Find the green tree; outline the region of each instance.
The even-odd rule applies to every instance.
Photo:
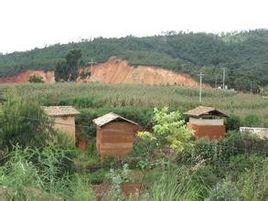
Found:
[[[244,76],[240,77],[237,77],[234,81],[234,85],[235,89],[239,90],[240,91],[247,92],[258,93],[260,92],[260,88],[259,87],[255,81],[252,81],[246,77],[242,77]]]
[[[72,50],[65,56],[65,60],[62,60],[57,63],[55,73],[55,77],[56,81],[61,81],[59,80],[68,81],[75,81],[77,78],[79,74],[79,65],[82,54],[81,50],[78,50],[74,49],[76,50]]]
[[[55,79],[57,82],[62,81],[67,81],[68,79],[67,67],[67,63],[66,60],[62,60],[58,61],[56,66],[55,73]]]

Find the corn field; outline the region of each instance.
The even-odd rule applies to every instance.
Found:
[[[268,125],[268,100],[259,95],[247,94],[231,91],[225,91],[214,89],[203,89],[202,98],[202,103],[199,102],[199,89],[197,88],[182,87],[178,86],[160,86],[138,85],[108,85],[97,83],[58,83],[56,84],[4,84],[0,86],[0,92],[3,94],[8,88],[15,88],[20,95],[24,98],[37,101],[43,105],[56,105],[69,103],[73,104],[79,108],[93,108],[106,106],[113,107],[123,107],[127,106],[140,107],[146,107],[151,108],[156,107],[167,106],[178,109],[183,112],[196,106],[200,105],[211,106],[228,113],[243,117],[253,114],[258,116],[264,123],[264,125]]]

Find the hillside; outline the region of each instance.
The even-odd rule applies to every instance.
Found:
[[[230,33],[219,35],[203,33],[169,33],[162,35],[138,38],[131,36],[116,39],[116,38],[107,39],[101,38],[97,38],[91,41],[85,40],[78,43],[58,44],[44,48],[25,52],[16,52],[4,55],[0,55],[0,76],[14,75],[26,69],[36,69],[53,70],[57,61],[62,58],[72,49],[77,48],[82,50],[83,56],[81,62],[81,66],[85,65],[92,59],[98,63],[107,61],[112,56],[116,56],[128,60],[131,65],[135,65],[158,66],[180,72],[188,73],[193,76],[196,77],[200,69],[205,73],[204,81],[214,86],[216,84],[221,85],[222,67],[226,67],[226,83],[230,86],[242,91],[257,90],[258,86],[264,86],[268,84],[268,30],[255,30],[253,31],[234,33]]]
[[[177,85],[195,87],[200,84],[189,76],[185,74],[174,72],[170,70],[154,67],[156,66],[148,66],[140,65],[136,67],[129,65],[127,61],[115,58],[111,58],[106,62],[94,65],[83,68],[81,71],[87,72],[91,72],[91,75],[86,78],[78,80],[85,82],[97,81],[108,84],[116,84],[120,83],[131,84],[139,84],[160,85],[164,85],[168,84],[173,85]]]
[[[42,77],[44,82],[47,83],[54,83],[55,81],[54,75],[54,71],[35,70],[34,70],[26,70],[14,75],[2,77],[0,77],[0,83],[27,83],[30,77],[30,76],[34,75]]]
[[[198,86],[199,83],[189,76],[185,74],[172,71],[154,66],[145,66],[141,65],[137,66],[133,66],[129,65],[128,61],[113,57],[106,62],[95,64],[91,66],[86,66],[80,69],[80,73],[83,72],[90,72],[92,75],[82,78],[78,78],[77,82],[90,82],[95,81],[108,84],[116,84],[120,83],[131,84],[138,84],[161,85],[175,85],[195,87]],[[47,83],[51,83],[55,82],[54,71],[32,70],[26,70],[15,75],[3,77],[0,77],[0,83],[24,83],[28,82],[29,77],[33,75],[37,75],[43,77],[43,81]]]

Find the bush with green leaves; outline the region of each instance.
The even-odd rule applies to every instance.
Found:
[[[268,156],[268,141],[257,136],[252,134],[246,133],[232,132],[228,132],[224,138],[218,140],[210,141],[210,140],[202,138],[194,142],[193,146],[183,152],[183,154],[179,154],[177,158],[178,162],[194,164],[203,160],[209,163],[216,164],[220,165],[226,163],[231,157],[242,154],[250,154],[262,156]]]
[[[231,178],[236,179],[236,180],[240,178],[242,173],[249,172],[247,171],[258,172],[256,171],[262,172],[266,166],[266,170],[268,170],[268,158],[263,155],[255,154],[237,154],[239,155],[231,156],[229,159],[225,164],[225,170],[228,171]]]
[[[233,130],[238,131],[241,125],[241,121],[239,117],[239,116],[234,115],[230,115],[230,117],[226,119],[226,123],[225,123],[227,131],[228,130],[229,132],[229,130]]]
[[[104,200],[106,200],[108,197],[108,200],[123,200],[123,198],[121,190],[121,184],[125,183],[129,183],[131,180],[130,176],[130,172],[128,164],[124,164],[122,168],[123,169],[110,169],[109,173],[106,175],[107,179],[111,182],[111,188],[109,192],[108,191],[106,196],[105,194]]]
[[[195,173],[195,171],[186,166],[176,167],[168,166],[164,169],[158,169],[152,170],[150,174],[154,174],[152,178],[150,179],[148,174],[145,175],[144,182],[148,187],[147,191],[148,193],[152,200],[160,201],[164,200],[168,201],[179,200],[200,201],[204,199],[207,194],[209,187],[204,181],[206,175],[202,175],[201,173]]]
[[[23,147],[31,146],[42,147],[48,144],[51,138],[53,138],[54,132],[52,128],[52,123],[49,118],[38,104],[33,102],[29,102],[16,95],[16,92],[10,90],[6,95],[6,99],[1,107],[0,116],[0,143],[1,147],[12,149],[12,147],[17,144]]]
[[[169,107],[165,107],[161,109],[154,108],[153,124],[154,122],[153,129],[152,127],[153,131],[152,133],[147,131],[139,132],[137,135],[143,139],[156,145],[160,150],[165,148],[165,146],[167,146],[172,149],[177,151],[181,151],[183,150],[188,146],[190,146],[190,141],[192,138],[193,134],[193,130],[190,129],[186,127],[184,120],[182,118],[181,113],[177,111],[169,112]]]
[[[243,171],[241,171],[239,177],[235,179],[227,175],[227,177],[219,181],[210,191],[205,201],[242,201],[240,200],[247,201],[262,201],[267,200],[268,196],[267,191],[268,187],[267,180],[268,173],[267,164],[258,169],[254,168],[259,164],[254,164],[250,169],[246,169]]]
[[[85,200],[95,200],[95,195],[87,180],[86,180],[80,176],[69,171],[73,167],[65,161],[70,161],[69,155],[70,151],[56,146],[49,146],[42,149],[34,148],[27,148],[23,149],[20,147],[16,146],[14,150],[9,153],[6,157],[6,161],[0,168],[0,199],[3,200],[67,200],[78,200],[76,201]]]
[[[42,76],[34,75],[33,75],[29,77],[28,81],[31,83],[44,83],[43,78]]]
[[[258,127],[262,124],[262,120],[256,115],[255,114],[251,114],[249,115],[248,115],[245,117],[243,122],[244,126],[253,127]]]
[[[205,200],[206,201],[240,201],[240,196],[239,191],[236,186],[230,179],[226,179],[226,180],[221,181],[213,188],[208,196]]]
[[[112,169],[109,170],[111,171],[107,174],[107,178],[111,181],[112,184],[118,185],[124,183],[129,183],[131,180],[129,173],[130,174],[129,166],[128,164],[124,164],[122,168],[123,169],[116,169],[118,170]]]
[[[268,184],[267,180],[268,176],[268,165],[266,162],[265,166],[255,168],[247,169],[241,173],[237,182],[237,186],[240,192],[240,194],[241,200],[246,201],[263,201],[268,199]],[[258,163],[254,165],[258,166]]]
[[[72,196],[70,200],[77,201],[92,201],[96,200],[95,192],[94,192],[92,188],[89,184],[89,181],[86,179],[77,174],[75,174],[70,181],[70,185],[69,183],[71,189],[70,189],[73,195]]]

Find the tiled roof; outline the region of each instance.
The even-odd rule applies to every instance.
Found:
[[[132,121],[121,116],[111,112],[111,113],[106,114],[93,120],[93,121],[96,125],[100,127],[106,124],[119,119],[120,120],[122,120],[133,124],[138,125],[136,122]]]
[[[212,107],[200,106],[197,107],[184,113],[184,115],[196,117],[198,117],[202,115],[209,115],[222,116],[226,117],[229,116],[224,113]]]
[[[69,106],[50,106],[48,107],[43,107],[44,110],[47,115],[52,116],[71,116],[80,114],[81,113],[74,108],[75,107]]]

